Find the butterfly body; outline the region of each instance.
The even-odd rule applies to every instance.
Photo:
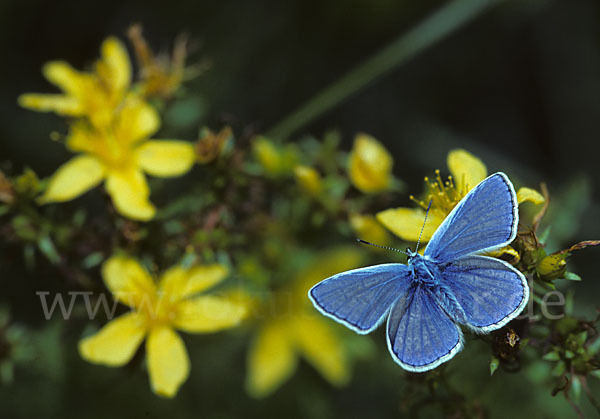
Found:
[[[408,371],[419,372],[429,370],[450,359],[463,348],[462,324],[475,333],[486,333],[499,328],[517,316],[523,309],[529,297],[529,290],[525,277],[508,263],[480,254],[510,243],[515,238],[518,219],[516,194],[506,175],[497,173],[484,180],[467,194],[442,223],[431,239],[423,255],[409,250],[407,264],[394,263],[371,266],[340,273],[320,282],[309,291],[309,297],[318,310],[360,334],[369,333],[387,319],[387,344],[394,360]]]

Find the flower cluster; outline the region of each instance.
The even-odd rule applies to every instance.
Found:
[[[152,53],[138,25],[128,31],[141,71],[135,79],[126,49],[118,39],[111,37],[102,42],[101,56],[90,71],[80,71],[61,61],[47,63],[42,70],[46,78],[63,92],[59,94],[23,94],[18,101],[24,108],[55,113],[67,118],[68,130],[63,144],[76,155],[43,181],[30,168],[19,174],[0,172],[0,231],[7,248],[20,250],[24,266],[33,271],[53,269],[58,279],[52,284],[56,292],[67,289],[95,297],[99,308],[102,296],[109,294],[120,311],[116,318],[85,316],[89,301],[73,312],[78,322],[65,322],[59,327],[75,329],[63,336],[77,336],[79,355],[88,362],[113,367],[145,364],[153,392],[168,399],[174,397],[188,378],[193,381],[191,364],[200,358],[179,333],[204,334],[237,327],[248,340],[230,362],[245,358],[245,388],[253,398],[269,397],[295,374],[303,358],[328,383],[337,388],[351,382],[353,364],[358,358],[373,362],[378,350],[367,337],[358,337],[318,314],[307,298],[307,289],[326,277],[348,269],[403,257],[380,248],[347,247],[356,237],[383,246],[417,241],[425,220],[425,209],[430,208],[421,239],[424,244],[469,190],[488,175],[486,164],[463,148],[448,151],[448,178],[438,171],[425,178],[425,189],[420,195],[405,198],[413,207],[396,207],[409,187],[394,175],[394,158],[382,143],[366,133],[357,134],[348,152],[339,133],[329,132],[322,138],[306,137],[288,144],[260,135],[236,136],[229,126],[216,131],[202,127],[195,143],[173,139],[166,133],[155,139],[161,125],[162,111],[176,109],[179,86],[194,72],[185,67],[186,41],[179,37],[171,59]],[[499,370],[513,372],[551,366],[556,391],[568,396],[587,389],[586,378],[600,376],[600,341],[596,321],[585,321],[566,307],[552,316],[516,319],[489,336],[473,336],[483,342],[492,375]],[[539,189],[522,186],[517,193],[521,214],[517,238],[508,246],[488,255],[509,261],[529,279],[532,297],[528,310],[547,310],[547,293],[581,278],[569,270],[568,257],[577,250],[600,243],[588,240],[563,249],[550,243],[549,192],[543,183]],[[470,411],[464,396],[449,386],[445,374],[461,374],[441,367],[419,378],[407,375],[407,382],[426,399],[460,404],[456,411]],[[151,202],[147,175],[166,178],[187,173],[197,163],[202,164],[202,176],[188,176],[185,192],[169,191],[159,212]],[[61,211],[48,204],[72,200],[103,182],[113,207],[87,211],[84,202]],[[10,322],[0,319],[0,365],[18,365],[16,354],[25,346]],[[401,406],[414,406],[413,393],[405,394]],[[151,183],[155,194],[163,183]],[[475,368],[489,368],[477,359]],[[436,390],[450,396],[441,401]],[[115,218],[112,208],[124,217]],[[24,355],[19,362],[32,359]]]

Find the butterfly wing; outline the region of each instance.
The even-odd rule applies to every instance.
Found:
[[[504,173],[499,172],[490,176],[482,181],[469,192],[456,206],[437,229],[426,248],[424,255],[440,263],[449,262],[472,253],[492,250],[509,244],[516,236],[518,221],[518,205],[513,185]]]
[[[449,287],[458,303],[464,311],[465,319],[456,319],[477,332],[486,333],[501,327],[519,315],[529,300],[529,288],[526,279],[523,274],[504,261],[486,256],[467,256],[451,263],[446,266],[441,273],[444,285]]]
[[[311,288],[308,295],[317,309],[325,315],[332,318],[358,333],[363,334],[369,333],[379,325],[395,301],[406,294],[410,285],[409,271],[407,265],[394,263],[378,265],[352,270],[335,275],[322,281]]]
[[[429,289],[422,285],[415,285],[413,290],[396,303],[390,312],[387,325],[387,341],[389,350],[394,360],[406,370],[414,372],[423,372],[434,368],[451,358],[463,348],[462,332],[457,324],[450,319]]]

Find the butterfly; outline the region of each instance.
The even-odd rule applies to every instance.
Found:
[[[360,334],[367,334],[375,329],[387,318],[386,338],[388,348],[395,362],[408,371],[421,372],[433,369],[454,357],[464,346],[461,325],[476,333],[486,333],[500,328],[519,315],[529,300],[529,286],[523,274],[505,261],[480,254],[505,246],[513,241],[517,234],[518,216],[518,205],[513,185],[504,173],[498,172],[481,181],[457,204],[435,232],[422,255],[409,249],[407,264],[396,263],[380,264],[339,273],[318,283],[309,290],[308,296],[319,311]]]

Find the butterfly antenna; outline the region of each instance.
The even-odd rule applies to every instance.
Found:
[[[399,249],[394,248],[386,246],[379,245],[360,239],[355,239],[360,243],[372,246],[383,249],[399,252],[404,254],[408,256],[408,253],[405,252]]]
[[[428,214],[432,204],[432,198],[429,202],[426,212],[423,225],[422,226],[419,236],[415,251],[416,254],[418,251],[422,235],[427,219]]]

